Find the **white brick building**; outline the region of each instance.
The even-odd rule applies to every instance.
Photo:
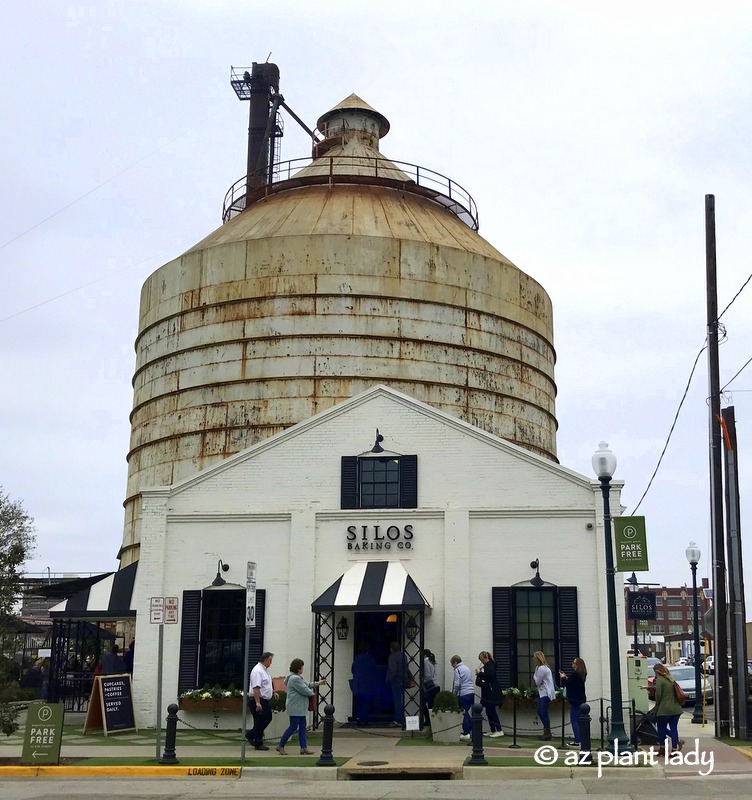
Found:
[[[423,646],[438,654],[441,686],[450,686],[449,656],[457,653],[473,665],[479,650],[493,651],[503,685],[531,685],[531,652],[542,648],[555,670],[579,655],[588,663],[590,697],[607,696],[608,653],[602,497],[599,483],[556,464],[553,307],[545,289],[479,235],[476,203],[459,184],[423,166],[387,160],[378,148],[390,125],[385,117],[354,94],[321,116],[311,164],[279,167],[278,181],[252,172],[228,192],[222,227],[153,273],[142,287],[123,539],[118,573],[58,607],[53,671],[58,689],[70,683],[67,653],[86,650],[81,622],[135,621],[134,699],[139,726],[155,724],[157,676],[162,669],[164,707],[187,689],[243,683],[246,564],[257,563],[257,621],[249,641],[252,662],[266,649],[276,654],[273,672],[283,674],[294,656],[306,661],[305,673],[331,682],[322,699],[333,702],[340,722],[354,714],[349,671],[358,646],[365,641],[384,672],[390,640],[400,641],[417,677]],[[277,112],[278,69],[267,62],[230,80],[240,99],[268,95],[256,128],[269,130]],[[158,664],[158,625],[150,623],[150,597],[177,597],[179,624],[164,624],[164,656]],[[407,710],[414,711],[422,686],[407,689]],[[621,484],[614,483],[611,507],[618,510]],[[531,585],[537,559],[543,585]],[[391,697],[385,696],[380,710],[388,718]],[[275,160],[267,141],[258,154]]]
[[[452,684],[448,657],[457,652],[472,666],[480,649],[493,650],[505,685],[530,685],[529,652],[543,648],[556,668],[580,654],[588,663],[590,697],[608,696],[604,552],[600,487],[596,482],[381,385],[297,425],[174,486],[143,490],[144,522],[134,599],[137,647],[134,671],[134,694],[139,725],[150,726],[155,718],[158,625],[149,624],[149,603],[152,596],[180,596],[180,625],[166,625],[162,668],[165,706],[187,688],[242,680],[242,639],[244,627],[246,563],[257,562],[258,616],[251,638],[252,661],[264,649],[276,653],[272,674],[285,674],[291,658],[303,657],[307,672],[330,679],[336,719],[343,722],[353,714],[350,665],[362,639],[384,666],[389,641],[400,638],[411,659],[421,641],[438,655],[441,686]],[[365,459],[417,456],[417,502],[402,508],[343,508],[343,456]],[[363,561],[401,563],[425,599],[425,612],[417,613],[387,599],[377,608],[351,601],[340,608],[329,589],[343,574]],[[229,567],[222,587],[211,586],[220,559]],[[545,586],[533,588],[531,562],[537,558]],[[347,640],[337,640],[333,626],[344,617],[349,630]],[[383,435],[384,454],[370,453],[377,427]],[[315,615],[310,607],[322,595],[325,608]],[[619,483],[613,488],[612,507],[618,508]],[[416,623],[412,639],[404,631],[410,619]],[[379,626],[393,613],[397,622]],[[221,628],[216,624],[216,614],[225,614]],[[533,621],[541,606],[543,621]]]

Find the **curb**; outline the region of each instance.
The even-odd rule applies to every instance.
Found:
[[[0,778],[5,777],[103,777],[107,776],[146,777],[188,777],[238,779],[242,776],[243,767],[191,766],[51,766],[22,766],[0,767]]]
[[[337,768],[283,767],[199,766],[195,765],[145,766],[49,766],[22,766],[0,767],[0,779],[8,777],[66,777],[73,778],[96,777],[170,777],[227,780],[269,778],[279,779],[284,778],[317,782],[338,780]]]

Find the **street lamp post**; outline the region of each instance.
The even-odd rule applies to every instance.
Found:
[[[695,659],[694,657],[695,680],[695,701],[692,719],[692,724],[703,724],[703,713],[701,671],[700,664],[700,640],[699,617],[697,593],[697,566],[701,556],[701,551],[694,541],[691,541],[685,551],[686,557],[690,564],[692,573],[693,601],[693,626]]]
[[[608,749],[612,751],[624,751],[630,749],[629,739],[625,730],[623,718],[621,675],[621,663],[616,608],[615,571],[613,550],[610,505],[610,483],[616,467],[616,456],[609,450],[607,442],[600,442],[599,447],[592,459],[593,469],[600,482],[604,509],[604,528],[609,651],[611,707],[611,724],[608,736]]]

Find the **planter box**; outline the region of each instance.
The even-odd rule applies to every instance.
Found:
[[[178,699],[179,710],[204,713],[213,713],[215,710],[225,712],[227,711],[240,713],[242,710],[243,697],[236,698],[227,698],[200,700]]]
[[[215,700],[192,700],[178,699],[179,717],[187,724],[200,729],[240,730],[242,723],[242,708],[243,698],[224,698]]]
[[[242,726],[242,698],[226,698],[219,700],[192,701],[183,699],[179,700],[179,716],[186,723],[199,729],[209,729],[232,730],[237,731],[239,736]],[[271,722],[265,731],[265,740],[279,740],[289,724],[289,717],[286,712],[278,712],[274,711]],[[247,729],[253,728],[253,716],[248,711],[246,721]]]
[[[432,740],[436,742],[451,743],[457,743],[462,732],[461,728],[464,712],[444,711],[439,711],[431,710],[430,713]]]
[[[521,736],[542,735],[542,726],[536,712],[537,703],[526,699],[522,700],[517,699],[516,720],[517,734]],[[512,732],[514,715],[512,698],[506,697],[503,704],[499,709],[499,715],[503,729],[507,735]],[[558,699],[551,702],[549,706],[549,714],[551,722],[551,729],[555,735],[561,736],[562,709],[566,704]],[[572,734],[570,729],[568,708],[564,708],[565,735]]]

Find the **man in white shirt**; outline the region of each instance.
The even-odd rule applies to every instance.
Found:
[[[278,694],[273,691],[272,679],[268,671],[273,659],[273,653],[263,652],[259,662],[253,669],[250,674],[248,704],[254,720],[254,727],[246,733],[246,739],[253,745],[256,750],[266,750],[270,749],[263,744],[263,733],[272,720],[272,711],[269,703],[272,698],[278,699]]]
[[[470,710],[473,704],[475,695],[474,682],[470,669],[464,664],[458,654],[451,657],[450,662],[454,670],[453,681],[453,692],[458,698],[461,706],[465,712],[463,717],[462,726],[462,734],[459,739],[468,742],[471,738],[472,723],[470,715]]]

